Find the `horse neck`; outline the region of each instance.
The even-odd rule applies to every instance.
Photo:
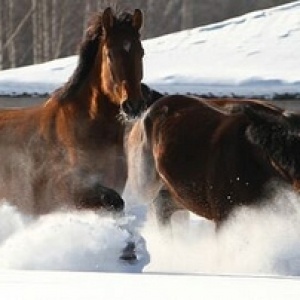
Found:
[[[113,103],[110,99],[102,90],[101,77],[101,61],[100,57],[96,58],[97,63],[95,63],[85,81],[81,85],[79,89],[67,100],[81,115],[86,115],[87,119],[98,121],[110,121],[114,123],[117,121],[117,117],[119,113],[119,106]],[[102,56],[100,50],[98,56]]]
[[[96,85],[92,84],[87,84],[87,86],[83,88],[81,92],[76,96],[76,100],[73,104],[80,110],[81,114],[85,114],[88,119],[98,121],[109,121],[115,123],[117,119],[119,112],[119,107],[110,101],[109,97],[104,94],[100,87]]]

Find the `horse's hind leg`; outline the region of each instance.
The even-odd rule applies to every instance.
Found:
[[[174,213],[182,209],[182,208],[177,205],[172,198],[172,197],[169,191],[165,188],[164,188],[159,191],[159,192],[157,196],[154,201],[154,206],[157,219],[158,223],[163,226],[172,224],[171,223],[171,218]]]

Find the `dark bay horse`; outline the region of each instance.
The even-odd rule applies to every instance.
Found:
[[[159,221],[167,223],[173,212],[181,208],[187,209],[220,225],[236,207],[243,205],[258,205],[264,203],[263,199],[268,199],[273,190],[268,188],[268,183],[274,180],[292,185],[295,189],[299,189],[300,177],[300,116],[289,114],[285,111],[265,102],[252,100],[200,100],[196,98],[177,95],[178,96],[167,96],[154,103],[134,125],[127,139],[127,150],[129,171],[126,189],[133,191],[133,196],[150,201],[155,201]]]
[[[5,199],[26,213],[41,214],[65,207],[84,209],[105,209],[115,211],[123,210],[124,204],[123,200],[119,195],[124,186],[126,178],[126,166],[123,148],[124,122],[119,120],[120,115],[135,117],[144,109],[144,101],[141,90],[141,82],[143,74],[142,56],[143,52],[139,33],[143,20],[142,12],[136,8],[133,14],[123,13],[117,16],[108,7],[103,13],[96,16],[88,28],[80,50],[78,65],[68,82],[53,94],[47,102],[40,106],[24,109],[0,110],[0,199]]]

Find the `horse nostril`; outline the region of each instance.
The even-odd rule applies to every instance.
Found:
[[[141,113],[145,108],[145,103],[142,101],[140,101],[136,103],[132,101],[128,100],[127,100],[122,103],[121,108],[125,114],[126,114],[132,117],[135,117],[141,114]]]
[[[124,113],[130,115],[132,111],[132,109],[131,105],[130,105],[128,100],[124,101],[121,105],[121,108]]]

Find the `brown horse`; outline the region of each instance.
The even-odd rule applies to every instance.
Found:
[[[298,190],[300,181],[300,116],[290,114],[270,104],[253,100],[211,100],[207,101],[178,95],[164,97],[151,106],[140,120],[135,123],[128,137],[127,144],[127,149],[129,172],[126,190],[130,190],[135,197],[150,201],[156,198],[155,203],[159,221],[167,223],[173,212],[183,207],[220,225],[236,207],[243,205],[257,205],[264,203],[263,199],[269,199],[272,190],[269,184],[273,180],[293,185]]]
[[[143,54],[139,31],[142,25],[143,19],[141,11],[136,9],[133,14],[124,13],[116,16],[109,7],[101,14],[97,15],[87,30],[85,38],[81,46],[77,68],[67,83],[53,94],[49,100],[43,105],[26,109],[0,110],[0,199],[5,199],[26,213],[41,214],[65,207],[88,209],[104,209],[118,211],[124,208],[123,200],[119,195],[124,186],[126,178],[126,167],[123,146],[124,122],[120,121],[120,115],[133,117],[139,115],[144,107],[144,101],[141,91],[141,81],[143,74],[142,58]]]

